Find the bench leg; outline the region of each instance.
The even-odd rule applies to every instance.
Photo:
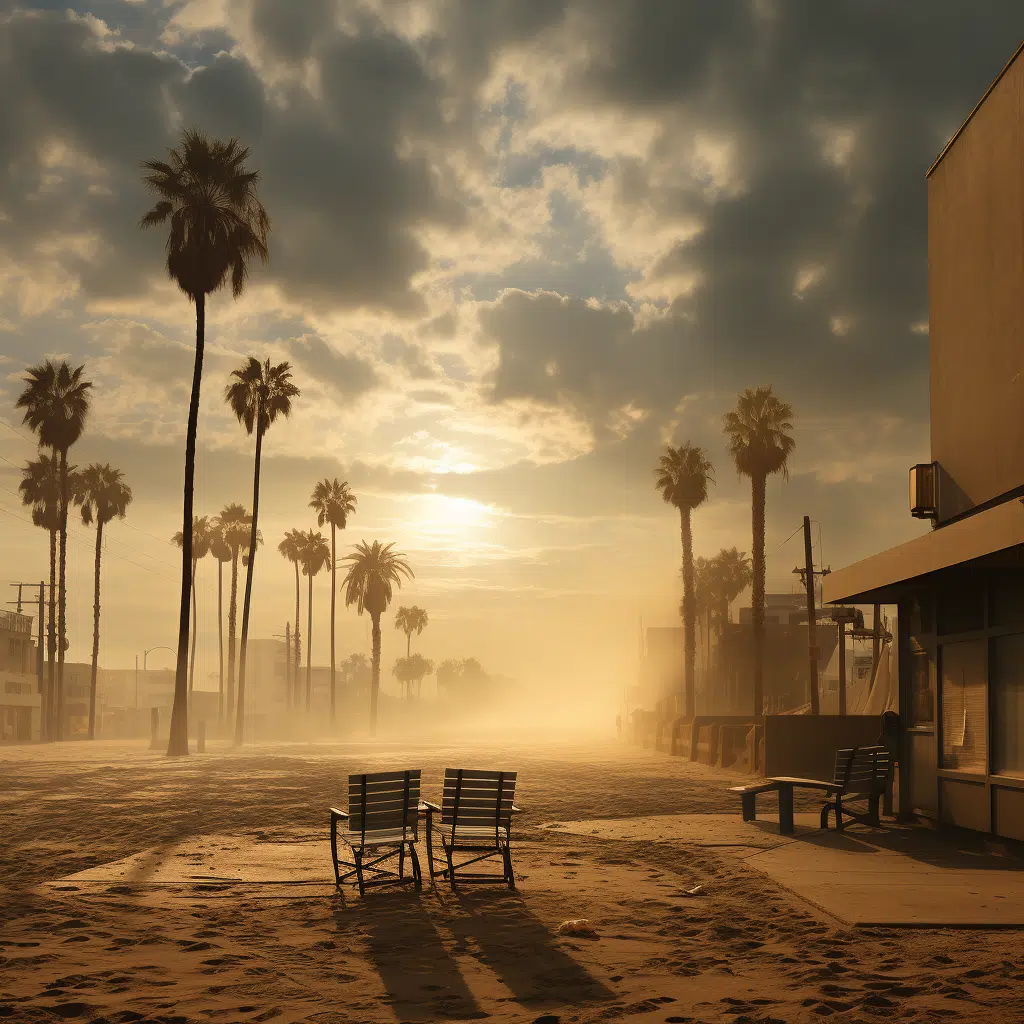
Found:
[[[779,826],[780,834],[790,835],[794,832],[793,809],[793,789],[789,786],[779,786]]]
[[[843,830],[842,811],[842,794],[837,792],[835,799],[835,807],[836,831],[839,832]]]
[[[742,820],[745,822],[756,820],[756,794],[752,793],[741,794]]]

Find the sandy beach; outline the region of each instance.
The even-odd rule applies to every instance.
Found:
[[[726,848],[608,836],[608,828],[560,833],[558,823],[678,814],[738,813],[729,774],[608,741],[589,746],[511,745],[501,748],[431,745],[285,745],[236,751],[214,746],[208,754],[173,762],[130,742],[11,748],[0,751],[0,867],[0,1018],[17,1021],[164,1022],[378,1022],[431,1020],[725,1022],[745,1024],[820,1020],[1013,1021],[1024,1019],[1024,962],[1018,931],[862,928],[844,926],[748,866]],[[348,772],[419,765],[428,796],[449,764],[503,767],[519,771],[518,800],[525,812],[514,834],[518,892],[484,886],[454,894],[446,887],[334,895],[325,843],[328,805],[339,802]],[[246,864],[296,851],[305,867],[272,883],[245,882]],[[589,919],[597,938],[557,935],[563,920]]]

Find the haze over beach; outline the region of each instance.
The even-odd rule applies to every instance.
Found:
[[[1024,190],[1024,6],[1014,0],[829,0],[70,0],[0,3],[0,1019],[16,1021],[333,1024],[483,1019],[540,1024],[654,1021],[671,1024],[1024,1021],[1024,420],[1020,415]]]

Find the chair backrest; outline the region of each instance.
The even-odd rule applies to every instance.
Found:
[[[876,745],[842,749],[837,751],[833,779],[833,783],[847,792],[872,792],[885,784],[890,764],[890,752],[886,746]]]
[[[445,773],[441,816],[442,826],[451,827],[453,831],[460,827],[487,827],[507,830],[510,826],[517,773],[496,771],[456,769],[448,768]]]
[[[349,828],[351,832],[359,832],[365,842],[366,837],[377,838],[395,833],[395,842],[417,839],[421,773],[419,769],[354,775],[349,775]]]

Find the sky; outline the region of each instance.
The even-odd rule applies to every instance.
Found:
[[[551,686],[619,687],[634,678],[639,626],[678,623],[679,519],[653,489],[653,468],[666,443],[702,445],[716,468],[710,500],[694,514],[695,554],[750,547],[750,488],[729,463],[721,423],[742,388],[768,383],[793,407],[796,445],[788,476],[768,484],[768,591],[793,590],[803,514],[814,519],[815,561],[836,568],[924,531],[908,514],[908,468],[928,456],[926,170],[1024,37],[1020,0],[706,0],[79,0],[29,7],[0,3],[0,553],[3,583],[47,576],[47,539],[20,507],[16,484],[34,445],[14,406],[26,366],[49,356],[85,364],[95,386],[88,427],[72,458],[121,468],[135,496],[126,520],[105,531],[101,664],[130,667],[146,648],[175,644],[179,562],[168,538],[180,527],[184,437],[193,354],[194,307],[165,277],[162,233],[137,228],[148,205],[139,162],[161,156],[187,126],[248,145],[272,225],[269,266],[256,266],[242,299],[221,291],[210,297],[196,476],[196,513],[212,515],[232,500],[251,505],[253,445],[222,402],[229,373],[248,356],[290,361],[301,396],[265,439],[260,527],[268,542],[257,558],[251,636],[279,635],[294,612],[294,573],[275,548],[285,529],[316,527],[308,499],[318,479],[347,479],[360,504],[338,545],[393,540],[417,573],[394,601],[427,608],[431,624],[413,646],[432,659],[476,656],[490,671]],[[69,545],[70,659],[90,657],[93,529],[73,521]],[[199,566],[199,683],[208,686],[217,670],[217,563]],[[329,580],[314,580],[314,661],[327,663]],[[368,622],[339,607],[339,656],[369,649]],[[388,614],[384,623],[384,672],[405,647]]]

